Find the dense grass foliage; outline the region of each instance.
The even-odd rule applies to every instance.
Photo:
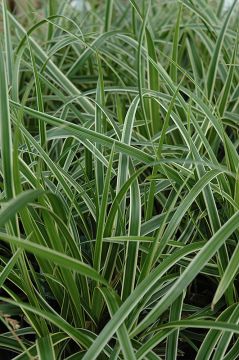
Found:
[[[238,13],[236,2],[226,13],[223,7],[224,1],[188,0],[169,1],[147,0],[122,0],[88,1],[84,9],[78,10],[65,1],[45,1],[43,8],[36,9],[31,1],[24,12],[10,13],[4,0],[1,5],[2,28],[0,67],[0,123],[1,127],[0,204],[0,352],[4,358],[53,360],[58,359],[78,360],[109,359],[160,359],[235,360],[239,358],[239,278],[239,171],[238,140],[239,108]]]

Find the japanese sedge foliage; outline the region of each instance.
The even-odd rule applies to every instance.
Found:
[[[235,359],[239,357],[238,265],[239,261],[239,182],[238,131],[239,115],[238,16],[236,3],[225,13],[224,1],[160,1],[108,0],[87,2],[79,11],[67,2],[47,1],[37,10],[30,1],[24,12],[10,13],[4,0],[1,4],[2,28],[0,67],[1,180],[0,207],[0,350],[4,358],[49,360],[54,359],[170,359]]]

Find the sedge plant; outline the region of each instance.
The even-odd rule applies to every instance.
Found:
[[[238,292],[239,252],[239,180],[238,129],[239,119],[238,14],[237,1],[226,11],[224,1],[191,0],[160,1],[154,0],[92,0],[79,9],[69,1],[44,1],[39,8],[31,1],[25,3],[24,12],[11,12],[6,0],[1,0],[0,94],[0,321],[0,351],[4,359],[78,360],[111,359],[160,359],[235,360],[239,358],[239,296]]]

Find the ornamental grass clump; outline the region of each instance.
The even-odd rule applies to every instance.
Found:
[[[0,60],[0,180],[0,351],[4,359],[78,360],[111,359],[160,359],[235,360],[239,358],[239,307],[238,303],[239,237],[239,157],[238,153],[239,95],[238,9],[236,0],[226,11],[224,1],[190,1],[124,0],[88,1],[79,7],[63,1],[26,2],[24,13],[8,9],[7,0],[1,2],[2,26]]]

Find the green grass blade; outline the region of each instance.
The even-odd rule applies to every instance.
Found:
[[[124,323],[119,328],[117,332],[117,334],[123,354],[125,359],[129,359],[136,360],[136,357],[129,336],[129,334],[127,333],[127,329]],[[120,299],[115,297],[117,296],[108,289],[104,288],[100,289],[99,289],[105,299],[110,312],[110,315],[113,316],[118,309],[119,307]]]
[[[134,331],[133,334],[139,333],[146,327],[157,319],[168,307],[182,292],[188,285],[192,280],[200,271],[225,242],[232,233],[238,228],[239,224],[239,210],[219,229],[191,262],[182,275],[171,288],[168,292],[159,302],[155,307],[144,319],[137,327]]]
[[[226,107],[228,103],[229,95],[230,97],[230,92],[232,85],[233,81],[233,77],[235,73],[235,67],[236,57],[238,46],[238,39],[235,43],[235,45],[231,60],[230,67],[227,78],[226,83],[225,83],[221,93],[220,96],[220,101],[218,105],[219,113],[222,117],[223,116],[225,111],[226,111]]]
[[[19,248],[6,265],[3,270],[0,274],[0,288],[2,288],[2,286],[14,267],[16,263],[19,258],[19,256],[22,252],[21,248],[20,250]]]
[[[41,85],[40,80],[38,75],[38,71],[36,65],[34,54],[33,54],[30,42],[28,42],[32,64],[34,75],[36,92],[37,100],[37,105],[38,111],[43,112],[44,112],[44,107],[42,95]],[[46,146],[46,124],[40,121],[39,124],[40,143],[43,148]]]
[[[238,271],[239,265],[239,245],[237,245],[230,259],[227,267],[221,278],[215,294],[212,301],[212,307],[214,307],[217,302],[218,302],[232,282]]]
[[[34,243],[28,240],[25,240],[4,234],[5,233],[0,233],[1,240],[7,243],[15,245],[35,255],[43,258],[49,261],[52,261],[64,268],[79,272],[79,273],[105,285],[107,285],[106,280],[98,274],[99,273],[86,264],[73,258],[68,256],[63,253],[58,252],[51,249]]]
[[[197,354],[196,359],[197,360],[208,360],[210,359],[215,348],[217,344],[220,339],[221,335],[220,331],[213,329],[211,329],[207,334],[202,343]],[[220,316],[218,317],[217,321],[226,321],[231,318],[230,317],[235,306],[233,305],[222,312]]]
[[[12,140],[11,125],[9,108],[9,104],[7,82],[7,72],[5,66],[5,64],[2,47],[0,45],[0,95],[0,126],[1,138],[0,142],[1,150],[1,155],[3,174],[4,187],[6,195],[6,199],[11,199],[14,195],[13,165],[13,153]]]
[[[180,28],[181,14],[182,10],[182,6],[180,5],[179,7],[177,19],[176,24],[174,31],[173,45],[172,56],[172,62],[170,68],[170,76],[174,83],[177,83],[177,67],[174,65],[178,63],[178,54],[179,42]]]
[[[114,0],[107,0],[106,3],[105,17],[104,32],[108,32],[110,29],[112,18],[113,8]]]
[[[53,125],[54,126],[65,126],[73,134],[71,135],[87,137],[87,139],[100,144],[107,146],[108,148],[112,148],[113,144],[115,144],[115,150],[124,154],[129,155],[133,158],[137,159],[145,163],[150,163],[154,161],[154,157],[132,146],[130,146],[119,141],[98,133],[92,130],[87,129],[78,125],[70,123],[59,118],[54,117],[45,113],[41,113],[35,110],[31,109],[27,107],[24,107],[24,110],[30,115],[34,116],[40,120]],[[23,108],[22,106],[14,102],[14,106],[19,108]]]
[[[26,303],[20,302],[16,302],[10,299],[1,297],[0,300],[5,302],[3,303],[7,303],[19,306],[23,309],[36,314],[41,317],[49,321],[67,334],[78,343],[87,348],[91,343],[91,341],[90,337],[86,335],[83,331],[76,329],[68,323],[61,317],[58,315],[51,313],[47,311],[38,309],[33,307]]]
[[[167,349],[166,347],[167,355],[167,359],[177,360],[177,349],[179,348],[178,344],[179,338],[179,331],[177,330],[168,336],[167,343]],[[184,294],[181,294],[175,301],[172,305],[170,309],[170,314],[169,321],[171,322],[175,321],[180,320],[182,311],[184,296]]]
[[[126,246],[125,254],[126,262],[124,267],[124,271],[122,287],[122,299],[125,300],[132,292],[134,288],[137,268],[139,244],[135,243],[128,242]],[[130,205],[129,224],[129,228],[128,232],[129,236],[136,236],[140,235],[141,213],[141,204],[140,191],[138,182],[136,177],[130,188]],[[131,174],[134,174],[134,168],[130,163]]]
[[[189,245],[174,254],[168,259],[164,260],[151,274],[138,285],[132,293],[122,305],[105,327],[99,335],[97,339],[88,350],[86,354],[84,355],[83,360],[92,360],[97,359],[97,357],[111,338],[118,328],[124,321],[127,317],[153,285],[154,285],[163,274],[165,272],[179,259],[190,253],[196,251],[202,247],[202,243],[200,244],[198,243]]]
[[[223,44],[223,42],[229,23],[232,13],[236,5],[237,1],[238,0],[235,0],[225,20],[217,40],[215,47],[214,52],[209,65],[207,76],[207,88],[208,98],[211,100],[213,96],[215,85],[216,78],[220,56],[220,54]]]
[[[3,0],[2,3],[3,25],[4,23],[4,37],[6,49],[6,60],[7,58],[6,64],[8,79],[8,83],[11,87],[12,83],[13,65],[13,58],[12,39],[10,29],[9,19],[8,17],[7,4],[6,0]]]
[[[37,348],[37,352],[39,360],[56,360],[55,351],[54,353],[53,343],[50,335],[46,337],[43,337],[38,339],[36,344]]]
[[[109,163],[109,167],[108,167],[105,179],[103,192],[101,201],[100,205],[99,216],[97,227],[97,231],[96,238],[94,253],[94,268],[100,273],[101,265],[102,248],[103,242],[103,238],[105,221],[107,209],[109,192],[110,190],[110,184],[112,169],[114,153],[114,147],[113,145],[111,152]]]
[[[22,210],[23,208],[43,194],[43,190],[29,190],[20,194],[11,200],[6,203],[4,203],[4,205],[0,212],[0,226],[2,226],[6,223],[14,218],[18,211]]]

